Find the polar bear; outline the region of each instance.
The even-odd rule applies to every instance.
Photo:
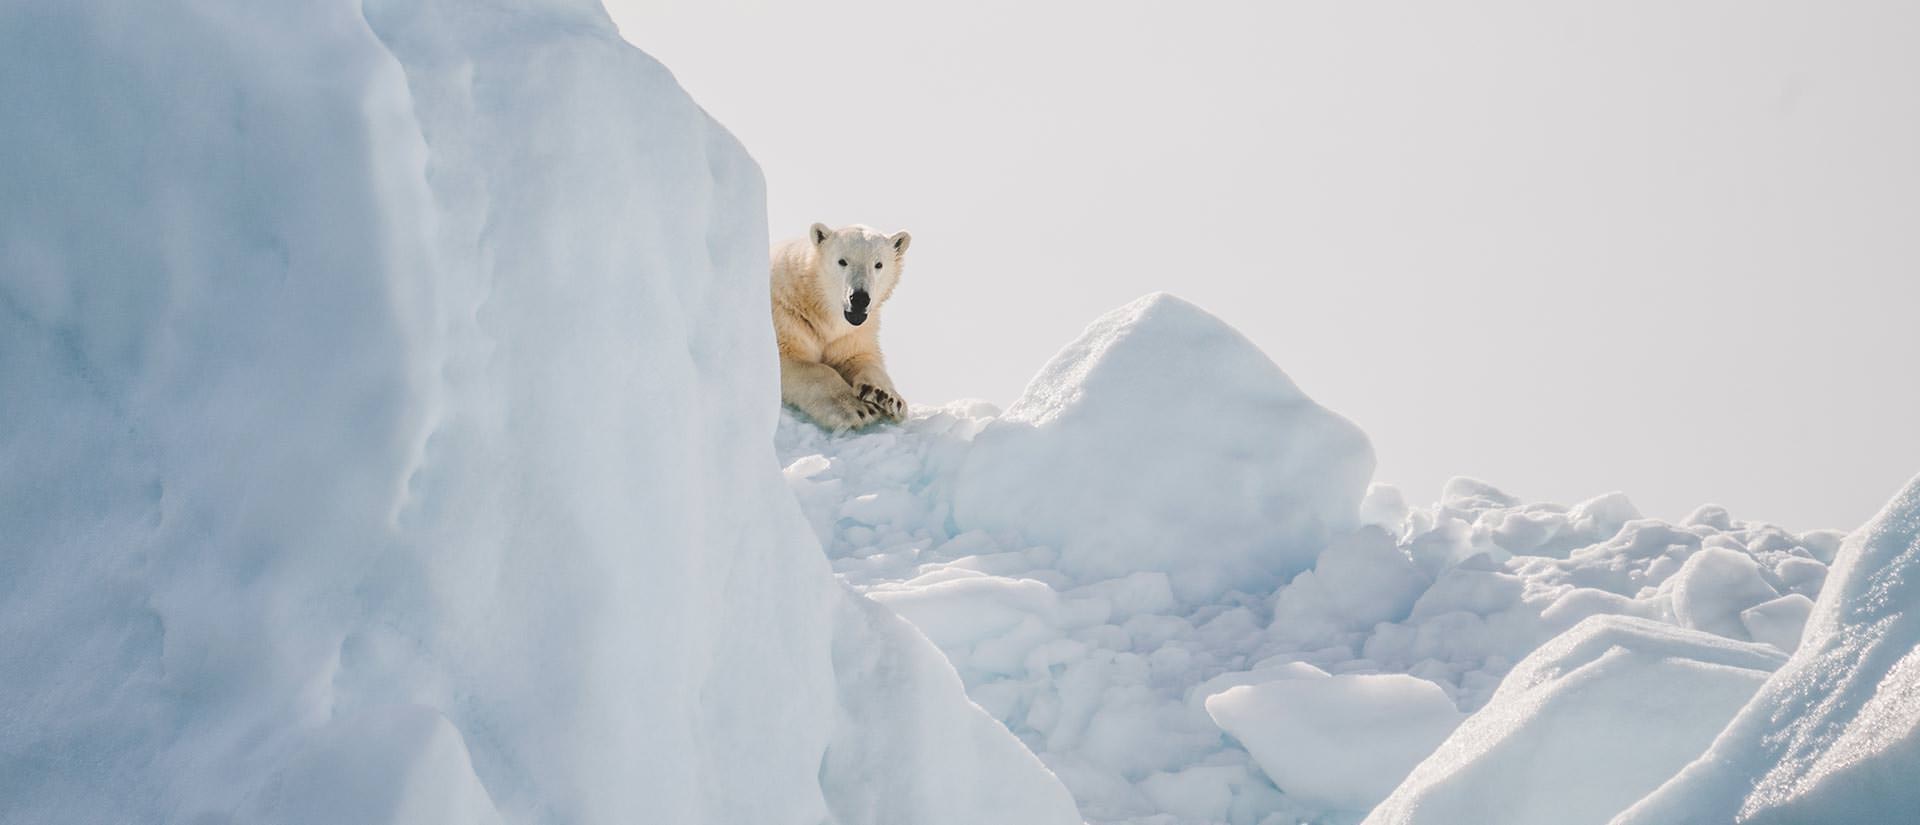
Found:
[[[777,244],[771,251],[772,310],[779,353],[782,399],[830,430],[843,431],[885,419],[904,420],[908,408],[887,374],[878,343],[879,311],[898,283],[911,237],[905,230],[888,235],[858,224],[834,230],[815,222],[806,237]]]

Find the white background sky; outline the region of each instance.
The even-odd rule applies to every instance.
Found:
[[[1381,460],[1377,476],[1427,503],[1449,475],[1475,475],[1528,499],[1567,501],[1622,489],[1649,515],[1676,519],[1703,501],[1796,529],[1857,526],[1920,467],[1920,3],[1637,0],[1626,2],[981,2],[940,4],[608,1],[627,38],[666,63],[696,99],[740,137],[766,171],[772,232],[798,237],[813,220],[914,232],[904,283],[886,310],[885,346],[896,382],[918,404],[980,396],[1005,406],[1046,359],[1100,313],[1147,292],[1165,289],[1204,306],[1248,335],[1314,397],[1366,429]]]

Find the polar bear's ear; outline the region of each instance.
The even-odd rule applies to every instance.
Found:
[[[911,243],[911,236],[907,231],[902,230],[889,237],[892,246],[896,254],[903,254]]]
[[[825,240],[833,234],[833,230],[821,223],[814,223],[811,228],[810,234],[813,244],[816,246],[823,244]]]

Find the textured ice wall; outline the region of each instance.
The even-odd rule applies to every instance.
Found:
[[[768,444],[778,405],[767,310],[763,183],[750,157],[589,2],[27,2],[9,6],[0,44],[0,352],[0,776],[0,822],[818,822],[880,809],[916,822],[1077,822],[1065,790],[976,706],[918,633],[857,620],[777,475]],[[903,728],[943,748],[861,762]],[[895,670],[834,669],[850,649],[923,665]]]

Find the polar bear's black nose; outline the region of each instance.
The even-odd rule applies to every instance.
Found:
[[[848,323],[855,326],[863,324],[867,317],[871,300],[868,292],[864,290],[857,290],[852,292],[849,301],[849,308],[844,312],[844,316]]]

